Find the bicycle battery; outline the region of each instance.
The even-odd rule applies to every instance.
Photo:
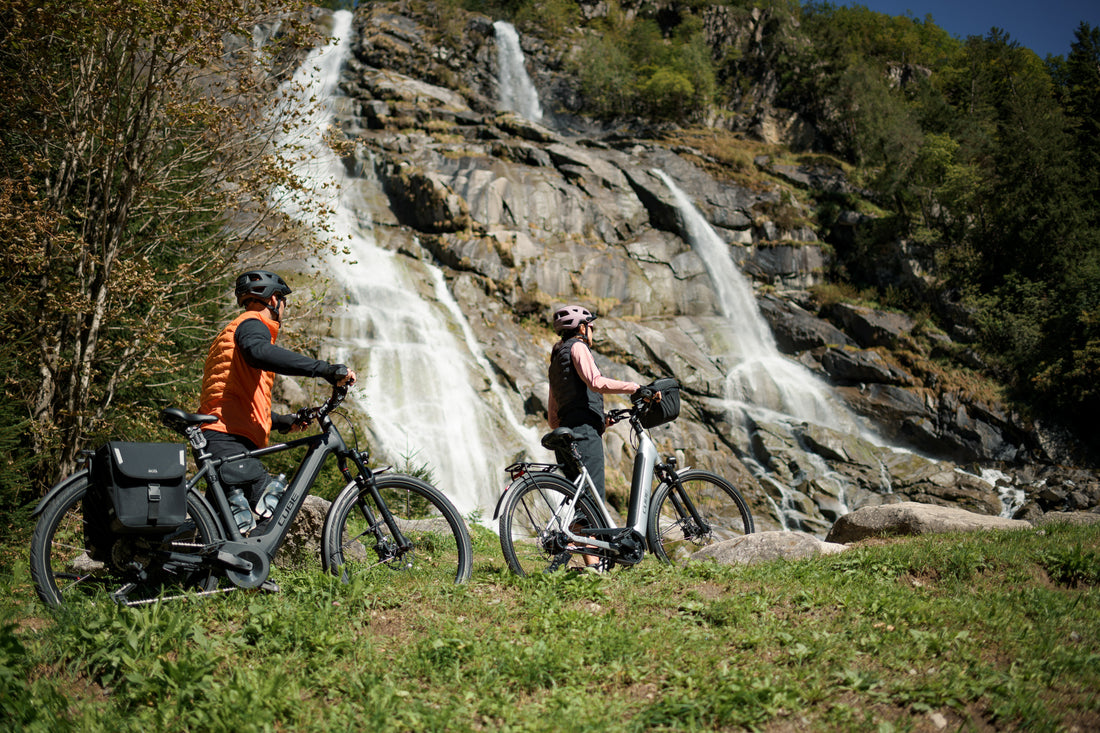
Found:
[[[184,523],[187,509],[186,454],[184,445],[169,443],[136,443],[112,441],[97,450],[93,459],[92,473],[93,483],[103,494],[93,499],[101,502],[111,515],[111,527],[115,532],[130,533],[161,533],[174,530]]]

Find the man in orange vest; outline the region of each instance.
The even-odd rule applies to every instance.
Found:
[[[295,415],[273,414],[271,393],[275,374],[321,378],[336,386],[349,386],[355,382],[356,374],[345,366],[311,358],[274,345],[291,290],[279,275],[263,270],[251,270],[240,275],[236,281],[235,292],[238,304],[246,309],[221,331],[210,346],[205,364],[199,413],[217,416],[218,421],[204,427],[210,453],[216,458],[224,458],[266,446],[272,427],[284,433],[302,429],[294,421]],[[268,481],[268,475],[259,459],[249,458],[224,464],[218,469],[227,488],[241,488],[254,507]]]

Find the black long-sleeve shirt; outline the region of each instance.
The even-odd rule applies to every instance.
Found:
[[[338,380],[337,373],[341,365],[309,357],[273,344],[271,340],[271,331],[261,319],[256,318],[243,320],[238,326],[233,337],[244,359],[251,367],[288,376],[323,378],[331,384],[335,384]],[[272,412],[272,428],[282,432],[288,431],[295,420],[293,414],[284,415]]]

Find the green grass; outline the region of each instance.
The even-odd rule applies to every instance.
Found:
[[[946,720],[948,730],[1096,730],[1100,719],[1100,528],[1053,527],[1041,530],[871,541],[837,556],[738,568],[698,565],[672,569],[652,561],[605,576],[514,577],[506,570],[493,533],[476,528],[474,579],[461,587],[395,581],[384,586],[342,585],[315,569],[276,572],[283,593],[236,592],[211,600],[127,610],[91,601],[60,614],[48,614],[30,588],[24,550],[8,547],[0,558],[0,729],[148,731],[541,730],[657,731],[670,730],[934,730]]]

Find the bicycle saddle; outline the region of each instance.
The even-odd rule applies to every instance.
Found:
[[[161,423],[175,430],[180,431],[194,425],[206,424],[215,422],[219,419],[214,415],[196,414],[189,414],[178,408],[165,408],[160,414]]]
[[[570,428],[564,427],[560,427],[545,435],[541,440],[542,446],[550,450],[568,450],[569,445],[577,441],[577,439]]]

